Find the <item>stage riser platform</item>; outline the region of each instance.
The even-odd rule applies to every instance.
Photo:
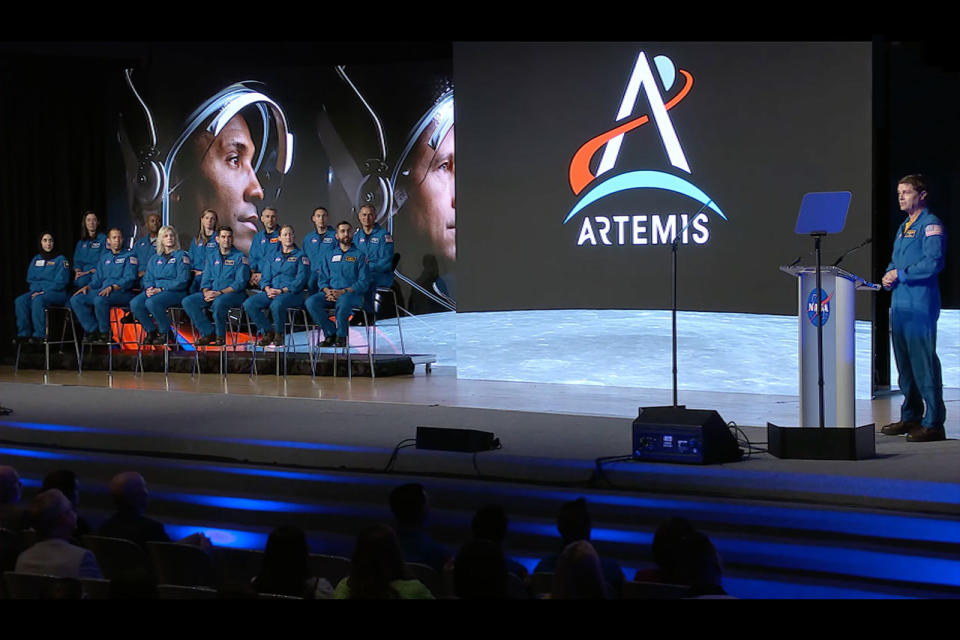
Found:
[[[404,375],[413,375],[415,368],[414,360],[409,356],[393,354],[376,354],[374,358],[375,376],[380,377]],[[272,375],[284,375],[284,358],[282,352],[261,352],[256,355],[257,375]],[[225,373],[248,375],[252,373],[252,356],[249,352],[229,353],[224,366]],[[169,373],[183,373],[192,374],[196,372],[194,354],[177,351],[169,355],[168,368]],[[311,376],[311,363],[308,354],[291,352],[287,356],[286,375]],[[88,347],[83,358],[83,371],[108,371],[111,367],[107,356],[100,347],[92,355]],[[221,370],[219,354],[211,352],[198,355],[201,375],[219,375]],[[77,370],[76,356],[71,352],[58,353],[52,350],[50,356],[50,369]],[[127,352],[113,354],[112,367],[113,372],[128,371],[138,371],[136,355]],[[142,367],[145,372],[164,372],[164,358],[162,353],[151,352],[142,356]],[[367,353],[354,353],[351,357],[352,376],[370,376],[370,368]],[[38,353],[21,353],[19,365],[20,369],[44,369],[44,355],[42,351]],[[334,362],[332,354],[324,353],[316,364],[316,376],[334,376]],[[337,360],[337,376],[347,376],[347,357],[341,354]]]

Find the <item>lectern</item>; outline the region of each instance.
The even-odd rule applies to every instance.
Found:
[[[875,290],[880,288],[836,266],[821,267],[821,238],[842,230],[850,200],[850,192],[808,193],[802,202],[796,232],[813,236],[815,241],[816,265],[780,267],[782,271],[797,277],[798,315],[799,386],[800,396],[799,427],[780,427],[768,422],[768,451],[776,457],[810,459],[862,459],[875,456],[874,424],[857,427],[855,416],[855,323],[854,296],[856,290]]]

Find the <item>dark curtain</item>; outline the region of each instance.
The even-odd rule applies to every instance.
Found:
[[[61,59],[27,60],[5,59],[0,64],[0,239],[0,303],[3,309],[0,331],[0,354],[7,357],[15,351],[10,341],[16,334],[13,299],[27,289],[25,278],[30,259],[38,252],[40,234],[47,231],[54,235],[55,249],[71,258],[80,234],[80,223],[83,211],[94,210],[104,220],[107,182],[105,168],[106,145],[110,139],[108,125],[110,112],[107,108],[109,81],[116,72],[88,62]]]

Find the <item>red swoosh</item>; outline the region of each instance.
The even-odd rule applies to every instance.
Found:
[[[590,160],[597,151],[612,138],[636,128],[648,122],[649,116],[643,115],[625,123],[597,136],[583,144],[576,152],[571,161],[569,171],[569,181],[572,191],[577,195],[596,177],[590,172],[589,165]],[[693,79],[692,75],[687,71],[680,69],[680,73],[687,79],[683,88],[669,102],[665,103],[665,107],[668,111],[683,100],[692,87]]]

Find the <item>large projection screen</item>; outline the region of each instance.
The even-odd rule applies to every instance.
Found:
[[[869,237],[871,210],[871,51],[869,43],[457,43],[454,48],[454,71],[457,88],[459,231],[458,312],[545,309],[662,309],[671,307],[671,238],[686,225],[679,247],[679,308],[687,310],[795,315],[796,284],[777,267],[796,260],[813,265],[813,239],[793,233],[803,194],[816,191],[851,191],[852,199],[844,230],[824,241],[824,261],[828,264]],[[872,276],[869,249],[845,257],[843,267],[868,279]],[[857,299],[857,318],[869,319],[869,296]]]

